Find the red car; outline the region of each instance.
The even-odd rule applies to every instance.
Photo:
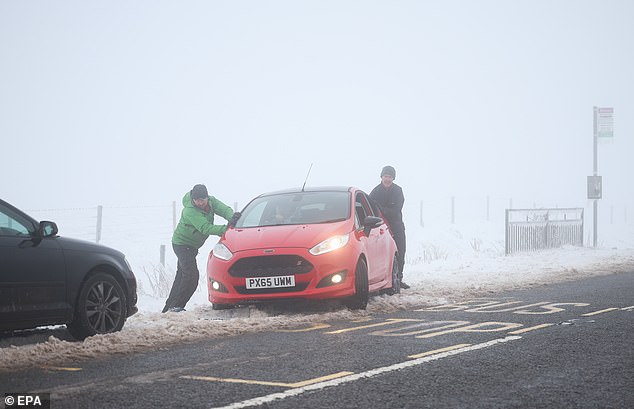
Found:
[[[372,203],[366,193],[354,187],[325,187],[288,190],[264,194],[257,197],[244,208],[234,228],[229,228],[210,253],[207,266],[209,299],[215,309],[224,309],[239,304],[290,299],[324,299],[341,298],[350,309],[365,309],[370,293],[400,293],[400,282],[398,277],[397,248],[377,206]]]

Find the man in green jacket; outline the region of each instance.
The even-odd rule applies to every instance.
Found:
[[[227,229],[228,225],[214,225],[214,215],[218,215],[229,221],[229,225],[234,224],[240,214],[213,196],[209,196],[205,185],[197,184],[183,198],[183,208],[180,220],[173,234],[172,241],[173,249],[178,259],[175,279],[168,298],[162,312],[178,312],[185,311],[185,306],[198,286],[199,272],[196,261],[199,249],[210,235],[222,236]]]

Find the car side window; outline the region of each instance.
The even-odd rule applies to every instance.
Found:
[[[30,234],[29,230],[26,225],[21,222],[10,214],[4,211],[4,209],[0,209],[0,236],[17,236],[28,235]]]
[[[362,228],[365,217],[374,215],[368,201],[368,200],[362,193],[358,193],[355,197],[355,210],[356,218],[355,222],[357,228]]]

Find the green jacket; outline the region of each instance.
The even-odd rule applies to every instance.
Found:
[[[234,212],[231,208],[212,196],[209,196],[209,212],[205,212],[194,205],[192,201],[190,192],[187,192],[183,198],[183,208],[180,220],[173,234],[172,243],[178,245],[182,245],[200,248],[210,235],[222,236],[227,229],[227,225],[214,225],[214,215],[216,214],[228,220],[232,217]]]

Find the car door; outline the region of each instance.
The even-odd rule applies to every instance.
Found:
[[[71,307],[66,298],[66,274],[63,251],[54,237],[44,238],[37,233],[38,224],[25,215],[12,208],[4,206],[0,202],[0,325],[4,328],[18,328],[55,323],[72,315]]]
[[[368,277],[370,286],[381,281],[385,281],[387,261],[388,259],[385,244],[384,235],[389,233],[385,224],[377,228],[371,229],[365,241],[367,250],[366,255],[368,263]],[[358,192],[355,196],[355,206],[357,211],[357,215],[361,224],[366,216],[381,216],[374,214],[369,202],[369,198],[362,192]]]

